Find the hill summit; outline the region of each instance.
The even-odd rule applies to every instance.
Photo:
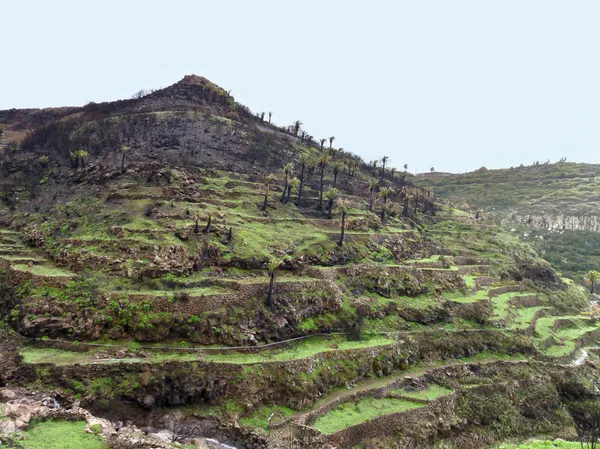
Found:
[[[574,438],[578,429],[600,422],[595,383],[600,322],[587,290],[562,277],[526,243],[467,208],[457,207],[431,188],[418,187],[409,174],[389,167],[389,158],[368,162],[334,145],[335,138],[314,138],[299,120],[287,126],[274,125],[271,114],[255,114],[205,78],[190,76],[171,86],[130,99],[58,109],[0,111],[0,376],[0,432],[16,448],[23,433],[32,441],[56,442],[56,435],[75,440],[75,447],[129,448],[215,445],[214,439],[248,449],[418,448],[431,446],[480,449],[540,435]]]

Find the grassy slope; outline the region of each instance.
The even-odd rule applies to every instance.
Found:
[[[422,185],[431,186],[439,196],[451,199],[459,206],[466,202],[473,210],[482,209],[504,220],[512,214],[527,218],[530,214],[550,216],[560,214],[576,216],[598,215],[600,200],[600,166],[591,164],[558,163],[498,170],[483,170],[465,174],[422,179],[418,182]],[[506,221],[507,226],[516,229],[524,240],[533,244],[540,254],[568,277],[581,281],[583,273],[591,269],[600,270],[600,233],[588,231],[563,231],[559,233],[517,224],[513,221]]]

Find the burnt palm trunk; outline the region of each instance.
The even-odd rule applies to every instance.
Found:
[[[403,217],[408,218],[409,216],[409,203],[408,196],[405,196],[404,200],[404,204],[402,214]]]
[[[304,177],[305,165],[303,164],[301,168],[300,181],[298,194],[296,202],[296,206],[299,207],[300,205],[301,198],[303,187],[304,181]]]
[[[289,203],[290,199],[292,186],[289,184],[288,183],[287,194],[285,201],[286,204]]]
[[[125,154],[123,151],[122,157],[121,172],[124,173],[125,171]]]
[[[206,233],[210,232],[211,222],[211,218],[212,218],[210,214],[209,213],[208,221],[206,226],[203,232]]]
[[[344,211],[342,211],[341,230],[341,234],[340,239],[337,245],[341,247],[343,244],[344,239],[345,235],[345,228],[346,212]]]
[[[334,176],[332,188],[333,187],[334,189],[337,181],[338,173],[336,172],[334,172]]]
[[[195,222],[195,224],[194,233],[198,234],[199,232],[199,221],[198,217],[196,217]]]
[[[288,189],[288,175],[286,172],[285,176],[284,187],[280,200],[280,202],[284,202],[285,197],[287,189]]]
[[[369,211],[372,211],[373,199],[373,189],[370,189],[369,200]]]
[[[324,167],[322,167],[320,173],[320,192],[319,201],[318,210],[322,210],[323,208],[323,197],[324,177]]]
[[[271,308],[273,304],[273,293],[275,277],[275,274],[276,273],[272,272],[268,274],[270,279],[269,282],[269,287],[267,299],[267,305],[270,309]]]
[[[265,195],[263,203],[263,211],[266,211],[267,209],[268,197],[268,193],[265,193]]]
[[[333,199],[329,199],[331,200],[328,200],[327,209],[328,214],[328,218],[331,219],[332,217]]]

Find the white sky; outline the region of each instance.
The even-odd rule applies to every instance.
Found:
[[[369,1],[304,0],[300,2],[255,0],[85,1],[6,1],[2,1],[0,35],[0,109],[84,104],[129,97],[140,88],[164,87],[191,73],[204,76],[228,90],[253,111],[273,111],[274,122],[286,125],[299,118],[315,139],[335,135],[337,144],[369,161],[387,154],[397,168],[408,162],[410,170],[469,171],[480,167],[497,168],[567,157],[569,161],[600,162],[600,25],[600,1],[511,0]]]

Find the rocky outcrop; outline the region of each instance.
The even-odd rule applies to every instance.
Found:
[[[589,231],[600,232],[600,216],[596,215],[571,215],[557,214],[555,215],[518,215],[512,216],[516,221],[530,226],[537,229],[544,229],[555,232],[567,230],[574,231]]]

